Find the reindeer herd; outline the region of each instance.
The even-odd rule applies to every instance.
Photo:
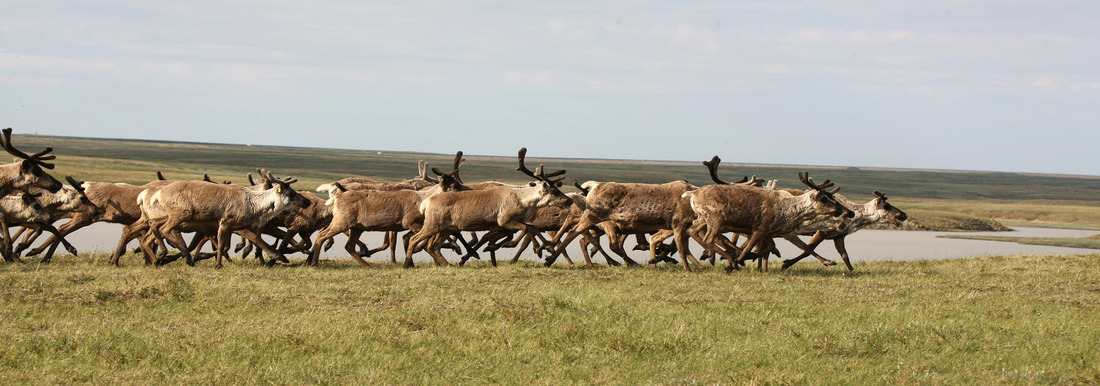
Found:
[[[0,166],[0,213],[2,217],[0,253],[6,262],[21,262],[22,255],[43,255],[41,262],[48,263],[59,244],[75,255],[78,251],[64,239],[68,234],[98,221],[123,224],[123,232],[109,262],[117,266],[134,239],[146,264],[160,266],[181,258],[189,265],[211,257],[219,269],[228,258],[233,234],[241,239],[234,250],[243,256],[255,255],[265,265],[292,263],[285,255],[305,253],[305,264],[318,265],[322,251],[331,248],[335,235],[346,235],[345,252],[364,268],[370,255],[388,250],[391,261],[396,263],[397,245],[404,245],[404,267],[413,267],[413,255],[424,252],[442,267],[452,264],[442,252],[449,249],[460,256],[459,266],[486,251],[495,266],[497,250],[516,247],[513,263],[529,248],[550,267],[560,257],[573,264],[566,247],[577,240],[586,265],[594,265],[592,258],[601,253],[608,265],[622,264],[604,250],[600,239],[627,265],[640,266],[624,249],[625,240],[634,235],[638,249],[650,251],[646,264],[679,263],[686,269],[702,267],[700,261],[728,260],[727,273],[754,259],[763,271],[771,255],[780,256],[774,240],[782,238],[803,249],[802,255],[783,261],[783,269],[812,254],[824,265],[836,264],[814,252],[818,244],[831,239],[849,271],[853,269],[844,245],[845,236],[872,224],[900,225],[908,215],[888,203],[884,194],[875,190],[873,200],[862,204],[848,201],[829,180],[816,184],[806,172],[798,174],[806,190],[775,188],[775,182],[751,177],[730,184],[718,176],[719,157],[704,162],[714,183],[698,187],[683,181],[655,184],[600,181],[573,182],[580,193],[563,193],[564,170],[529,169],[525,164],[526,148],[518,150],[518,170],[532,180],[526,185],[510,185],[494,181],[465,184],[458,173],[465,159],[459,151],[449,173],[434,166],[428,176],[428,165],[421,160],[417,177],[396,183],[364,178],[345,178],[317,188],[329,198],[291,188],[295,178],[278,178],[265,169],[257,169],[259,181],[248,175],[249,186],[203,180],[167,180],[158,172],[158,179],[141,186],[103,182],[80,182],[66,176],[67,187],[45,171],[53,169],[51,147],[30,156],[12,146],[10,127],[0,135],[0,146],[16,158],[13,164]],[[385,232],[384,244],[371,249],[360,238],[366,232]],[[689,249],[690,239],[703,248],[698,260]],[[33,249],[27,250],[44,231],[51,236]],[[67,222],[57,228],[52,224],[66,218]],[[808,244],[798,236],[811,236]],[[201,252],[208,243],[213,251]]]

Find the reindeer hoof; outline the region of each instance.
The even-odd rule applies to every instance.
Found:
[[[838,264],[834,261],[830,260],[826,260],[822,262],[824,266],[833,266]]]

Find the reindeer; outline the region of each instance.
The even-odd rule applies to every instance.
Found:
[[[58,229],[54,228],[52,224],[60,218],[78,216],[97,216],[101,211],[87,196],[81,182],[77,181],[70,176],[65,177],[70,186],[64,187],[56,193],[27,193],[28,198],[33,196],[40,209],[28,213],[25,207],[21,215],[15,217],[7,216],[8,223],[18,223],[22,227],[20,233],[26,233],[19,247],[15,249],[14,254],[17,258],[45,229],[53,235],[49,242],[43,244],[41,248],[48,248],[40,263],[49,263],[55,250],[60,243],[71,253],[76,256],[75,248],[64,239],[64,234]],[[34,229],[34,232],[25,232],[29,229]]]
[[[755,247],[776,236],[791,233],[801,227],[820,222],[826,222],[841,230],[855,214],[836,201],[832,194],[824,190],[833,184],[828,181],[819,185],[814,184],[807,173],[799,173],[800,180],[810,188],[801,195],[795,195],[785,191],[742,185],[708,185],[683,195],[689,199],[691,208],[699,219],[707,228],[701,244],[712,253],[725,253],[715,249],[715,240],[720,233],[731,231],[750,235],[737,257],[727,256],[730,262],[727,273],[737,268]]]
[[[906,213],[888,203],[885,195],[875,189],[873,199],[866,204],[858,204],[848,200],[840,194],[834,194],[835,199],[844,206],[853,211],[855,215],[849,223],[847,227],[842,230],[832,229],[814,232],[809,245],[804,244],[794,235],[785,236],[790,241],[800,241],[796,244],[804,251],[801,255],[783,262],[782,269],[785,270],[803,258],[812,254],[827,265],[836,265],[833,262],[818,255],[814,250],[823,240],[833,240],[834,244],[844,263],[850,271],[854,270],[849,260],[844,241],[845,237],[869,225],[883,223],[899,226],[908,218]]]
[[[433,189],[440,181],[427,175],[428,163],[420,159],[418,163],[418,176],[399,182],[386,182],[364,177],[350,177],[339,180],[334,183],[323,184],[317,188],[317,192],[327,192],[330,198],[336,189],[334,184],[338,183],[346,190],[376,190],[381,191]],[[374,249],[368,249],[364,243],[357,239],[354,240],[360,251],[356,254],[367,256],[389,248],[391,261],[396,263],[396,245],[398,231],[387,231],[382,245]],[[457,171],[465,160],[462,152],[458,151],[454,159],[452,170]],[[452,176],[461,184],[457,173]],[[405,237],[406,241],[411,234],[406,233]],[[434,173],[436,168],[432,168]]]
[[[294,179],[286,181],[277,179],[264,169],[257,169],[263,180],[263,190],[254,190],[243,186],[213,184],[200,181],[177,181],[155,189],[143,191],[139,196],[143,218],[148,221],[149,237],[163,239],[179,250],[189,265],[194,265],[194,259],[180,233],[191,227],[206,228],[216,225],[216,268],[222,267],[222,259],[228,250],[231,232],[236,231],[273,255],[279,255],[265,242],[259,238],[259,230],[278,214],[295,207],[306,207],[310,205],[309,201],[290,187]]]
[[[432,187],[437,184],[439,181],[427,175],[428,163],[420,159],[418,163],[419,176],[399,182],[378,181],[370,178],[360,177],[350,177],[335,181],[348,190],[418,190]],[[457,153],[455,161],[454,169],[457,169],[462,161],[461,152]],[[317,191],[323,191],[322,189],[331,191],[333,188],[332,184],[322,184]]]
[[[365,267],[370,266],[361,256],[370,256],[374,251],[358,247],[360,237],[363,232],[370,231],[400,232],[406,230],[416,232],[421,229],[424,217],[419,208],[423,200],[444,192],[470,190],[461,184],[458,177],[462,152],[457,152],[453,170],[448,174],[437,168],[432,168],[432,172],[440,176],[436,185],[424,190],[348,190],[340,182],[332,183],[329,199],[325,205],[331,207],[332,219],[329,225],[318,234],[307,264],[314,265],[318,264],[320,251],[324,243],[341,233],[348,232],[349,234],[345,249],[356,262]],[[317,190],[325,190],[331,188],[322,186]],[[411,259],[407,259],[405,264],[411,264]],[[395,244],[394,240],[386,240]]]
[[[103,222],[114,223],[123,225],[122,232],[117,246],[109,259],[109,264],[119,266],[120,257],[126,252],[126,246],[131,240],[147,232],[147,223],[138,221],[141,217],[141,210],[138,203],[138,197],[141,192],[147,189],[160,187],[176,181],[166,179],[162,173],[157,171],[157,179],[144,185],[137,186],[124,183],[94,182],[84,182],[81,186],[84,190],[87,197],[99,210],[98,214],[83,213],[79,212],[73,214],[70,221],[58,227],[60,234],[64,236],[97,222]],[[54,245],[57,241],[56,236],[51,238],[27,254],[33,255],[40,254],[50,245]],[[154,263],[150,255],[145,255],[145,264],[149,265]]]
[[[441,236],[466,231],[488,231],[502,229],[521,231],[536,232],[536,228],[522,221],[529,211],[533,212],[542,207],[551,206],[567,207],[573,201],[558,189],[565,170],[560,170],[546,174],[541,164],[533,173],[524,164],[527,148],[521,148],[518,154],[519,166],[517,170],[537,180],[532,186],[517,188],[503,186],[488,189],[440,193],[424,200],[419,207],[424,216],[424,227],[412,237],[407,247],[405,267],[412,267],[412,254],[417,250],[423,248],[432,256],[437,265],[450,265],[438,250],[442,240]]]
[[[30,188],[37,188],[52,193],[58,192],[64,185],[42,169],[54,169],[54,164],[45,162],[56,158],[56,156],[48,155],[53,149],[49,147],[39,153],[28,155],[13,146],[11,140],[12,128],[5,128],[0,137],[0,145],[10,154],[16,157],[13,163],[0,166],[0,197],[6,196],[17,190],[25,191]],[[0,243],[0,251],[5,261],[12,262],[18,261],[17,257],[13,256],[13,241],[7,227],[3,225],[7,220],[0,218],[0,235],[3,239]]]
[[[3,197],[0,203],[0,213],[8,226],[21,226],[20,233],[27,232],[24,244],[31,242],[37,234],[46,231],[51,233],[58,237],[59,243],[65,246],[66,250],[72,254],[77,255],[76,249],[61,236],[53,224],[63,213],[79,212],[84,213],[95,213],[98,209],[86,199],[77,183],[69,176],[69,180],[73,187],[64,187],[56,193],[42,192],[13,194]],[[57,245],[53,244],[41,262],[48,264]],[[20,248],[12,256],[19,263],[19,253],[24,248]]]
[[[546,259],[545,266],[551,266],[556,259],[575,238],[583,235],[592,244],[597,244],[587,233],[597,225],[608,235],[612,249],[630,266],[639,265],[627,255],[620,242],[620,235],[632,233],[648,233],[672,229],[677,248],[686,269],[690,270],[689,262],[699,268],[699,263],[688,251],[686,230],[695,216],[686,201],[682,197],[685,192],[693,191],[697,188],[686,181],[677,181],[661,184],[625,183],[588,181],[581,185],[581,189],[588,191],[587,206],[580,219],[564,239],[559,239],[568,229],[562,228],[551,242],[557,249]],[[650,261],[656,261],[656,243],[650,243]]]

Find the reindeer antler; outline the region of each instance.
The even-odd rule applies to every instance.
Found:
[[[701,163],[707,167],[713,182],[722,185],[732,185],[718,177],[718,167],[721,161],[720,157],[716,155],[709,161],[704,161]],[[731,184],[744,184],[753,181],[751,184],[755,184],[756,177],[754,175],[751,181],[747,175],[740,180]]]
[[[709,161],[705,161],[701,162],[708,168],[711,178],[717,184],[725,185],[729,183],[722,180],[718,177],[717,170],[719,163],[720,165],[721,159],[716,155]]]
[[[0,145],[10,154],[29,161],[43,168],[50,169],[54,168],[54,164],[44,162],[42,161],[54,160],[56,156],[47,154],[53,151],[52,147],[48,147],[44,150],[33,155],[29,155],[17,149],[12,145],[11,140],[12,128],[5,128],[2,132],[2,140],[0,140]]]
[[[555,179],[553,177],[561,176],[567,172],[564,169],[555,171],[548,174],[544,173],[543,169],[543,165],[539,165],[533,173],[526,167],[524,162],[527,150],[526,147],[520,149],[518,154],[519,166],[516,170],[521,172],[529,176],[551,184],[556,185],[566,177],[562,177]]]
[[[453,164],[453,170],[456,171],[460,169],[462,162],[463,164],[465,160],[463,157],[463,153],[460,149],[460,151],[456,152],[455,158]]]
[[[824,191],[824,189],[831,187],[834,185],[831,181],[827,179],[822,183],[818,185],[813,182],[812,178],[810,178],[808,172],[799,172],[800,181],[809,187],[820,191]]]
[[[587,196],[589,192],[589,189],[584,188],[583,186],[579,184],[577,179],[574,179],[574,186],[580,190],[582,194],[582,195]]]
[[[79,181],[76,181],[73,177],[69,176],[64,177],[68,183],[75,189],[79,192],[83,194],[84,193],[83,182]]]
[[[874,190],[873,192],[874,196],[878,198],[883,201],[887,201],[887,197],[882,193],[880,191]]]
[[[840,189],[840,187],[836,187],[831,191],[826,191],[824,190],[835,185],[828,179],[820,184],[815,184],[809,176],[808,172],[799,172],[800,181],[809,187],[827,194],[830,196],[837,193]]]

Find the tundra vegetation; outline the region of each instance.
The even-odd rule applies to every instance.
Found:
[[[0,383],[361,383],[384,384],[433,383],[822,383],[1095,384],[1100,381],[1100,362],[1095,361],[1100,333],[1100,254],[1068,256],[1006,256],[938,261],[864,263],[854,272],[805,264],[764,274],[746,269],[729,275],[716,268],[690,273],[672,265],[646,269],[598,268],[544,268],[531,261],[492,267],[486,262],[473,262],[462,268],[424,266],[410,270],[382,261],[365,271],[349,258],[317,266],[266,268],[252,260],[213,271],[174,264],[153,270],[136,264],[117,268],[104,264],[107,254],[56,255],[52,264],[0,264]]]

